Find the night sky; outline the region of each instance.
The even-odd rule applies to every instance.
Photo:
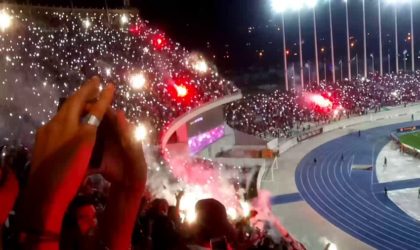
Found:
[[[139,8],[141,17],[150,21],[152,25],[161,28],[172,38],[193,51],[198,50],[215,62],[220,69],[225,72],[246,72],[251,67],[280,67],[282,60],[282,45],[280,25],[280,18],[271,11],[269,0],[184,0],[180,1],[170,0],[131,0],[131,6]],[[337,64],[340,58],[346,59],[345,23],[345,6],[342,0],[333,1],[333,15],[336,58]],[[349,0],[350,18],[350,36],[354,37],[355,46],[351,53],[353,57],[357,52],[362,60],[362,5],[361,0]],[[320,55],[320,61],[329,60],[329,30],[328,5],[326,1],[320,1],[317,8],[317,13],[319,48],[324,47],[326,52]],[[378,41],[377,0],[366,0],[368,43],[368,56],[372,53],[378,58]],[[393,58],[394,48],[393,7],[383,4],[383,20],[384,52],[385,59],[389,49]],[[303,10],[302,15],[304,46],[304,61],[312,61],[314,57],[312,15],[311,10]],[[286,17],[287,47],[291,51],[290,62],[298,62],[298,30],[296,13],[289,13]],[[399,18],[400,54],[405,49],[409,50],[409,43],[404,40],[410,31],[408,6],[401,6],[399,12]],[[105,7],[105,1],[95,0],[73,0],[73,5],[79,7]],[[57,1],[47,0],[31,0],[31,4],[58,5]],[[108,0],[108,7],[123,7],[123,1]],[[58,2],[63,6],[70,6],[70,0]],[[416,18],[415,25],[420,25],[420,18]],[[420,10],[420,5],[414,10],[417,14]]]

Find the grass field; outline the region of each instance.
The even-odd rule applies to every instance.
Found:
[[[399,137],[401,143],[402,143],[420,150],[420,132],[416,132],[414,133],[406,134]]]

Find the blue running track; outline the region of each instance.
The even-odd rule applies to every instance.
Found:
[[[420,223],[408,216],[386,197],[383,190],[384,184],[378,184],[375,171],[351,170],[351,165],[374,165],[379,152],[390,140],[389,136],[390,132],[398,128],[414,124],[412,123],[404,123],[396,125],[381,127],[363,131],[360,139],[356,133],[342,137],[322,145],[311,152],[300,162],[295,175],[297,187],[302,198],[321,215],[345,232],[377,249],[420,249]],[[404,188],[404,182],[400,182],[397,188]],[[408,181],[407,186],[414,185]],[[343,153],[344,161],[340,160]],[[313,164],[316,156],[317,163]]]

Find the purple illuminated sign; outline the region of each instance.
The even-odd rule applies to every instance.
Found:
[[[224,136],[224,124],[202,134],[189,138],[188,143],[190,151],[190,153],[194,154],[199,152],[211,144],[218,140]]]

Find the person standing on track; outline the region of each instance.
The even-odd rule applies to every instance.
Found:
[[[315,166],[317,162],[317,158],[315,156],[314,160],[314,164]]]
[[[387,167],[387,157],[384,157],[384,165],[382,166]]]
[[[361,131],[359,130],[358,132],[358,136],[361,137]]]

